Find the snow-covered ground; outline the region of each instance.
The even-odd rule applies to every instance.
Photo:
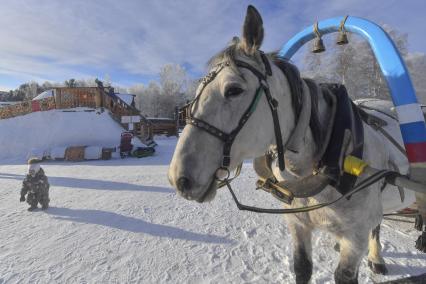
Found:
[[[229,192],[221,190],[213,202],[206,204],[193,203],[178,197],[170,187],[165,174],[176,142],[174,138],[157,140],[159,145],[155,156],[139,159],[120,159],[74,163],[60,162],[47,162],[43,166],[51,184],[51,207],[46,211],[27,212],[28,205],[19,202],[19,192],[27,167],[21,160],[5,162],[0,161],[0,283],[294,283],[291,241],[286,225],[281,216],[239,212],[233,203]],[[419,233],[413,230],[413,224],[386,220],[383,225],[381,234],[389,275],[385,277],[371,274],[364,258],[359,275],[361,283],[371,283],[426,273],[426,255],[416,251],[413,245]],[[333,272],[338,262],[338,254],[333,250],[334,242],[329,235],[319,232],[314,235],[313,246],[314,270],[312,283],[333,283]],[[279,207],[279,203],[265,193],[254,191],[255,174],[250,165],[246,164],[241,175],[235,182],[236,192],[245,203],[258,205]]]

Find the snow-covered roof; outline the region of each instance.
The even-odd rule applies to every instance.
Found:
[[[146,119],[151,120],[164,120],[166,121],[173,120],[175,119],[164,117],[146,117]]]
[[[130,94],[122,94],[116,93],[115,95],[117,96],[126,103],[126,104],[131,105],[133,98],[136,95]]]
[[[0,107],[4,107],[20,103],[22,102],[16,101],[3,101],[1,102],[0,103]]]
[[[39,94],[39,95],[32,99],[33,100],[39,100],[51,97],[55,96],[54,95],[54,91],[52,88],[51,90],[47,90]]]

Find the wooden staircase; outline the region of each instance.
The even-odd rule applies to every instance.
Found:
[[[105,108],[109,110],[111,115],[114,120],[118,123],[125,129],[132,132],[137,137],[145,144],[148,145],[155,143],[153,140],[153,136],[152,125],[145,117],[140,114],[139,110],[132,105],[130,105],[116,95],[112,87],[104,87],[101,81],[96,81],[101,94],[100,105],[101,109]]]

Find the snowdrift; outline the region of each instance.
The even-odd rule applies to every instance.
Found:
[[[99,114],[86,108],[77,108],[70,110],[55,110],[33,113],[23,116],[0,120],[0,160],[16,160],[21,161],[26,159],[32,154],[38,154],[48,151],[54,151],[61,147],[72,146],[91,146],[114,147],[120,145],[120,136],[124,129],[116,122],[111,118],[107,111]],[[141,142],[135,141],[136,146],[141,146]]]

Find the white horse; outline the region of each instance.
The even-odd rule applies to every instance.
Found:
[[[285,151],[285,172],[275,166],[274,175],[278,180],[293,179],[311,175],[318,160],[317,154],[319,147],[314,139],[313,130],[309,127],[296,127],[297,116],[290,86],[292,78],[288,78],[275,63],[278,60],[271,55],[265,56],[259,49],[263,39],[263,23],[260,15],[254,7],[249,6],[245,20],[241,42],[234,38],[232,44],[210,61],[211,73],[205,77],[197,92],[198,96],[191,106],[193,122],[185,127],[176,147],[168,173],[170,182],[184,198],[201,202],[213,200],[217,189],[216,175],[224,175],[219,169],[225,167],[231,171],[246,159],[259,157],[272,148],[276,148],[279,138],[288,145],[289,140],[297,141],[298,152]],[[381,249],[378,234],[378,226],[382,219],[383,212],[381,187],[383,183],[376,183],[355,194],[349,199],[343,199],[333,205],[310,212],[285,215],[293,240],[294,250],[294,268],[297,283],[307,283],[312,275],[311,238],[313,229],[321,229],[332,233],[336,238],[340,247],[340,259],[335,274],[335,283],[357,283],[358,268],[363,257],[368,250],[368,258],[371,268],[377,273],[385,273],[386,269],[384,261],[380,254]],[[400,164],[402,159],[383,136],[376,132],[369,125],[364,124],[364,145],[363,160],[373,167],[380,169],[389,169],[391,164]],[[341,196],[332,186],[328,186],[317,195],[307,198],[295,199],[290,207],[298,207],[317,204],[334,200]],[[321,125],[326,125],[330,118],[331,108],[320,91],[318,99],[318,115]],[[280,129],[278,138],[271,110],[276,107]],[[302,81],[301,101],[309,97],[309,87]],[[264,86],[268,87],[270,97],[258,94],[265,91]],[[406,196],[406,202],[412,202],[413,194]],[[353,145],[348,145],[347,154],[351,151]],[[294,138],[294,132],[298,132],[300,137]],[[233,136],[229,139],[225,140],[222,136]]]

